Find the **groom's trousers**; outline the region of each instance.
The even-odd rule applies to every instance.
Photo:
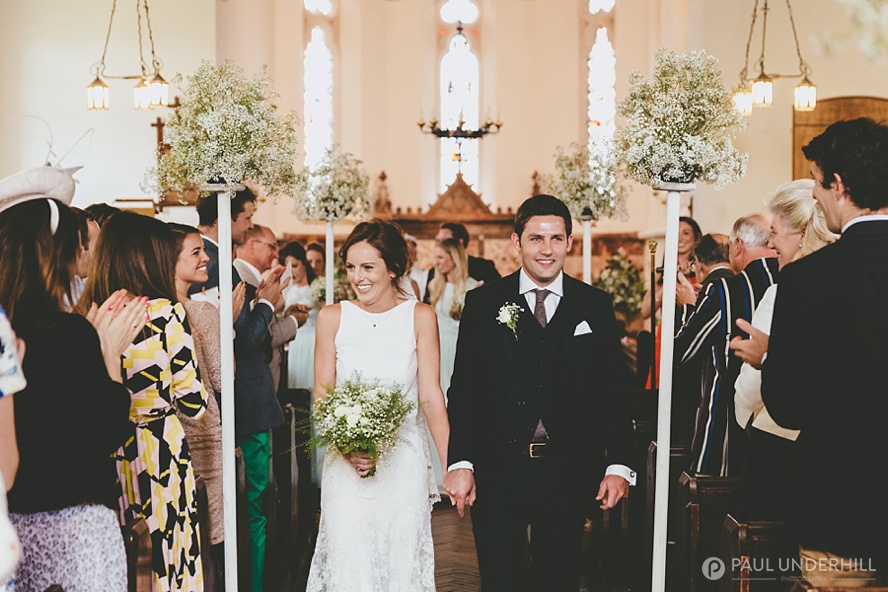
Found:
[[[585,515],[582,493],[559,481],[552,457],[538,458],[523,455],[511,460],[503,478],[495,483],[485,482],[483,474],[476,474],[477,499],[471,510],[483,592],[576,592],[579,584],[580,553]],[[528,549],[528,526],[530,526],[530,541]]]

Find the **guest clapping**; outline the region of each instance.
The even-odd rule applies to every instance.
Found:
[[[117,290],[125,289],[149,297],[149,322],[118,359],[125,385],[130,393],[130,436],[115,454],[121,487],[119,505],[121,524],[144,516],[151,532],[155,590],[203,590],[203,578],[199,549],[195,479],[189,450],[176,410],[196,418],[205,412],[208,397],[199,378],[191,331],[182,305],[176,301],[175,268],[179,252],[174,232],[160,221],[130,212],[121,212],[108,219],[101,231],[84,295],[76,309],[82,310],[83,302],[100,300]]]
[[[131,425],[128,420],[129,396],[121,381],[120,355],[145,323],[145,301],[110,292],[97,301],[102,307],[85,305],[89,318],[63,312],[79,248],[76,220],[66,204],[73,197],[74,182],[66,172],[50,167],[42,167],[0,181],[0,303],[6,310],[17,335],[28,343],[23,365],[27,386],[15,396],[14,412],[20,461],[9,499],[10,516],[23,543],[23,556],[17,572],[17,586],[24,590],[43,590],[53,584],[62,584],[66,590],[124,592],[127,588],[125,551],[114,507],[118,495],[112,453],[127,439]]]

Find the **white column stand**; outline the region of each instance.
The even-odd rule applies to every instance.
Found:
[[[592,281],[591,262],[591,231],[592,223],[591,219],[583,219],[583,248],[582,252],[583,256],[583,281],[586,283],[591,285]]]
[[[332,220],[326,220],[325,265],[326,305],[333,304],[334,298],[334,226]]]
[[[230,184],[212,184],[201,187],[202,190],[216,191],[218,202],[218,219],[220,315],[221,365],[222,377],[221,409],[222,419],[222,455],[224,523],[225,587],[229,590],[238,590],[236,498],[235,435],[233,326],[232,321],[232,249],[231,226],[231,199],[236,191],[244,189],[244,185]]]
[[[660,351],[657,444],[652,573],[652,591],[665,591],[667,525],[670,451],[671,443],[671,410],[675,321],[675,297],[677,281],[677,246],[681,193],[693,190],[696,185],[687,183],[662,183],[653,189],[668,191],[666,215],[666,231],[664,255],[664,277],[661,323],[662,338]]]

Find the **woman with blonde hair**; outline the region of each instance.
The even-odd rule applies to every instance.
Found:
[[[468,257],[462,244],[457,239],[450,238],[436,241],[434,252],[436,273],[428,285],[429,295],[429,302],[435,309],[438,317],[439,337],[441,345],[441,382],[446,402],[446,395],[454,365],[459,324],[465,302],[465,296],[467,291],[476,287],[480,284],[468,275]]]
[[[468,275],[468,259],[465,249],[456,238],[436,240],[434,251],[436,273],[428,285],[429,303],[436,309],[440,347],[440,380],[446,403],[446,397],[454,367],[459,326],[467,291],[480,285],[478,281]],[[439,465],[434,446],[432,446],[433,460],[432,464],[439,489],[443,491],[443,473],[439,472]]]
[[[749,425],[750,435],[746,461],[741,474],[741,486],[738,500],[739,518],[746,520],[783,520],[787,501],[782,487],[774,487],[789,473],[792,444],[798,436],[798,431],[784,428],[772,420],[761,398],[761,366],[767,349],[774,304],[779,284],[774,284],[765,292],[752,318],[751,326],[742,319],[737,321],[738,328],[751,335],[750,339],[734,338],[730,346],[744,362],[735,385],[735,414],[737,422],[745,428]],[[813,196],[814,180],[804,179],[783,184],[764,200],[772,216],[770,245],[776,252],[780,269],[836,240],[837,236],[828,230],[823,212]]]

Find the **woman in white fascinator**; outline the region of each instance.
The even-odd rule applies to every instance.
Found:
[[[99,306],[94,304],[87,318],[63,312],[79,247],[76,222],[68,206],[73,196],[74,182],[68,170],[48,166],[27,170],[0,180],[0,300],[17,335],[28,345],[22,368],[28,385],[13,397],[19,463],[8,495],[10,518],[22,542],[22,558],[13,580],[20,590],[43,590],[56,583],[67,591],[124,592],[127,586],[125,552],[114,507],[117,501],[115,466],[111,456],[128,432],[129,393],[121,383],[120,355],[145,323],[146,302],[117,293]]]

